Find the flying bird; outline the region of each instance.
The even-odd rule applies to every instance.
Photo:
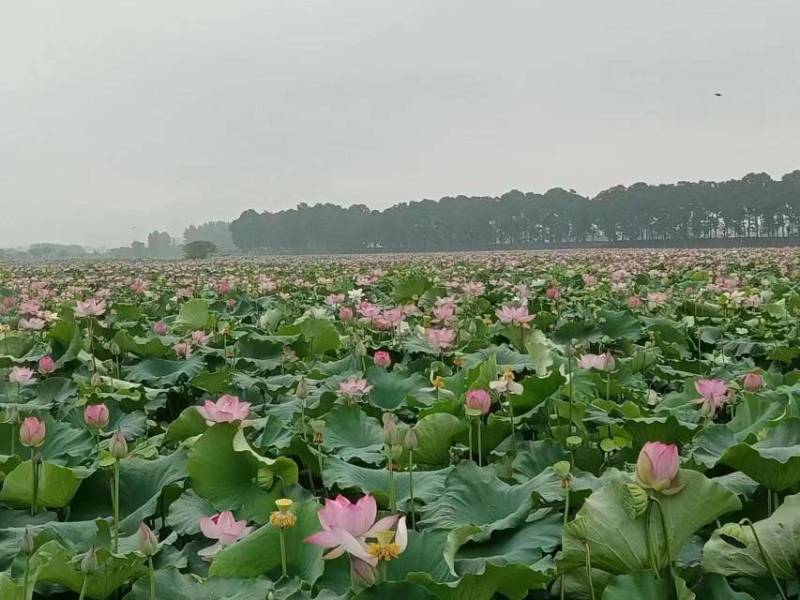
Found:
[[[716,92],[715,95],[717,97],[721,97],[722,95],[722,93]]]

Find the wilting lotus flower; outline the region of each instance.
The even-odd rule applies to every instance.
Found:
[[[455,333],[452,329],[444,328],[440,329],[433,328],[427,329],[425,335],[427,343],[436,351],[441,351],[453,345],[455,338]]]
[[[382,368],[388,368],[391,364],[391,355],[386,351],[378,351],[374,353],[373,360],[375,365]]]
[[[217,423],[223,423],[241,421],[247,418],[250,410],[251,403],[247,402],[242,402],[238,397],[231,395],[223,395],[215,403],[207,399],[203,406],[197,407],[198,412],[203,416],[208,424]]]
[[[197,555],[206,560],[211,560],[223,547],[228,546],[245,537],[252,531],[253,527],[248,527],[246,521],[237,521],[229,510],[210,517],[204,517],[199,520],[200,528],[204,536],[217,542],[211,546],[199,551]]]
[[[15,367],[17,366],[11,368],[8,377],[9,382],[24,386],[31,384],[35,382],[35,375],[32,369],[25,367]]]
[[[335,559],[346,552],[352,556],[365,562],[373,567],[377,565],[379,560],[391,560],[404,551],[407,544],[407,531],[404,518],[398,520],[398,515],[393,515],[377,520],[377,505],[373,497],[367,494],[355,503],[340,495],[335,499],[327,499],[324,506],[317,514],[323,530],[306,538],[307,542],[332,550],[323,556],[324,559]],[[377,543],[366,544],[368,538],[377,539]],[[396,532],[390,531],[397,524]]]
[[[352,398],[362,396],[370,392],[373,386],[370,385],[366,379],[361,379],[353,377],[339,383],[339,392],[344,396]]]
[[[105,428],[109,422],[109,412],[107,406],[104,404],[101,403],[97,404],[90,404],[85,407],[84,412],[84,421],[88,427],[96,429]]]
[[[760,373],[756,372],[750,372],[745,375],[743,379],[743,387],[746,391],[751,392],[756,392],[760,390],[763,386],[763,377]]]
[[[56,365],[54,360],[49,354],[40,358],[38,362],[38,371],[44,375],[52,373],[56,370]]]
[[[106,304],[104,300],[96,300],[94,297],[87,300],[77,302],[74,310],[75,316],[82,318],[96,316],[94,317],[102,316],[106,310]]]
[[[466,394],[465,404],[467,408],[478,412],[482,415],[487,415],[491,408],[491,398],[489,392],[484,389],[474,389],[468,391]]]
[[[498,380],[492,381],[489,385],[491,389],[499,393],[505,393],[507,392],[514,395],[520,395],[523,393],[524,389],[522,385],[514,381],[514,374],[512,370],[508,368]]]
[[[32,447],[37,448],[41,446],[44,442],[46,434],[46,426],[44,421],[32,416],[24,419],[20,426],[19,435],[19,439],[21,444],[26,447]]]
[[[728,394],[729,390],[727,382],[721,379],[716,378],[714,379],[698,379],[695,383],[695,389],[702,397],[695,400],[694,402],[702,405],[703,410],[713,419],[718,409],[726,403],[730,399]]]
[[[165,335],[169,332],[169,328],[167,324],[164,320],[159,320],[152,325],[153,332],[157,335],[161,336]]]
[[[501,323],[509,323],[515,326],[525,327],[529,327],[529,323],[536,317],[528,313],[527,307],[523,306],[508,306],[506,305],[497,310],[496,314]]]
[[[676,494],[684,487],[677,484],[680,462],[678,448],[675,444],[666,444],[659,442],[647,442],[641,450],[636,465],[636,477],[641,487],[668,495]]]
[[[580,357],[577,362],[578,367],[585,369],[594,369],[609,372],[614,370],[615,366],[615,361],[612,354],[608,351],[600,355],[588,353],[585,354]]]

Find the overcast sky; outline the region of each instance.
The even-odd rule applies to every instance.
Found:
[[[0,0],[0,248],[47,241],[103,246],[125,245],[157,228],[179,236],[187,224],[236,217],[245,209],[278,209],[322,201],[385,207],[397,202],[461,194],[500,194],[512,188],[539,192],[558,185],[590,195],[618,183],[734,178],[758,170],[777,177],[800,166],[800,2],[796,0],[540,0],[311,0]]]

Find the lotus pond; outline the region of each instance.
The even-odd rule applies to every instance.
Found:
[[[376,598],[390,600],[525,598],[759,600],[795,597],[800,585],[800,252],[762,249],[725,251],[642,251],[228,259],[188,262],[91,262],[0,264],[0,599],[221,600]]]

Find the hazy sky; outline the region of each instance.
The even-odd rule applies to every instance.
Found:
[[[796,0],[516,0],[284,0],[0,0],[0,248],[45,240],[103,246],[128,244],[156,227],[180,236],[186,224],[237,217],[246,208],[277,209],[321,201],[385,207],[397,202],[459,194],[500,194],[513,188],[538,192],[561,185],[589,195],[617,183],[734,178],[756,170],[779,176],[800,166],[800,2]]]

